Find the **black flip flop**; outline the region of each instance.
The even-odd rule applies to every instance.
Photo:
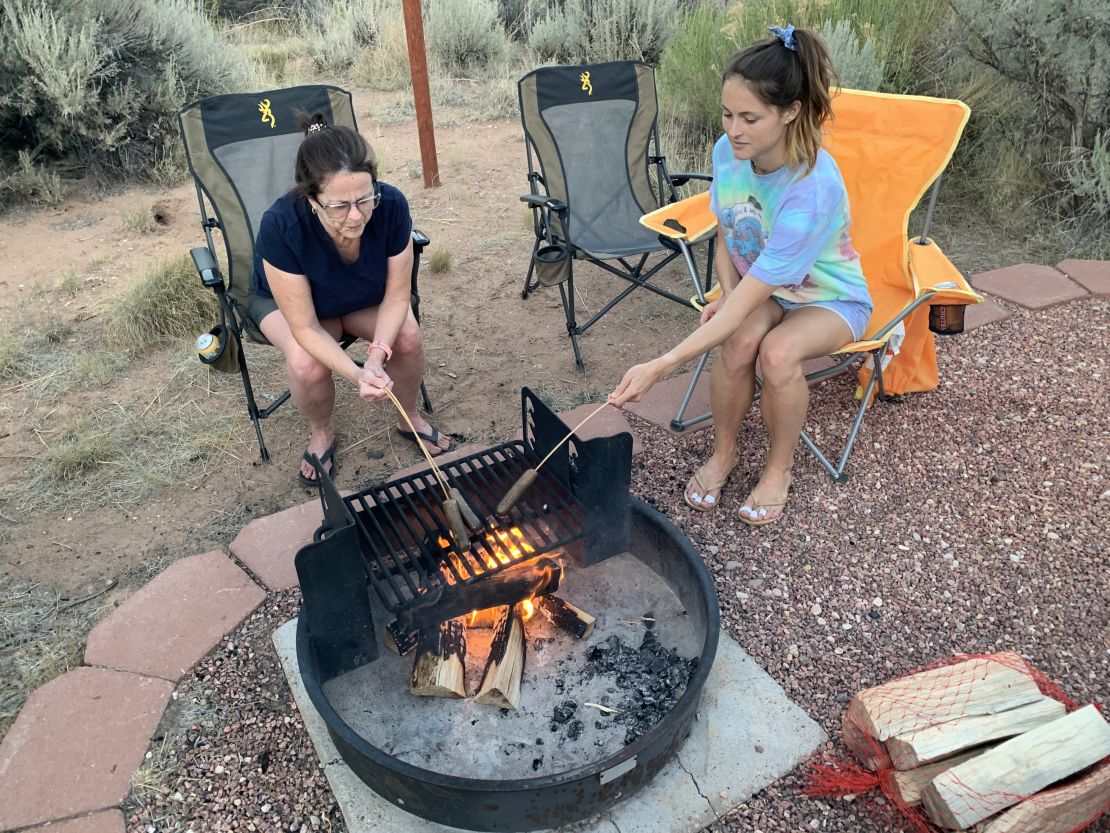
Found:
[[[333,457],[337,448],[337,439],[333,439],[333,441],[329,447],[319,458],[321,466],[327,466],[330,461],[332,467],[326,471],[332,477],[337,470],[337,463]],[[306,477],[303,472],[298,472],[298,478],[302,484],[308,487],[314,488],[318,486],[318,479]],[[309,456],[309,452],[306,451],[303,457],[303,461],[311,463]]]
[[[404,438],[418,445],[417,436],[423,441],[429,453],[433,458],[454,450],[459,447],[459,443],[453,436],[442,434],[437,428],[433,427],[431,433],[416,432],[416,433],[398,428],[397,433]],[[440,448],[439,441],[442,436],[447,436],[449,441],[448,448]]]

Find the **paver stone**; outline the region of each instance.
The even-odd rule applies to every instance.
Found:
[[[311,541],[314,532],[322,523],[323,515],[319,498],[314,496],[312,500],[271,515],[252,521],[244,528],[230,545],[231,553],[241,561],[271,589],[280,590],[295,586],[298,582],[294,564],[294,557],[300,548]]]
[[[1088,295],[1084,288],[1053,267],[1033,264],[1018,264],[971,276],[970,282],[975,289],[995,295],[1030,309],[1041,309]]]
[[[45,826],[29,829],[24,833],[125,833],[125,822],[122,812],[118,809],[113,809],[60,822],[49,823]]]
[[[1110,261],[1066,259],[1057,264],[1056,268],[1081,285],[1093,295],[1101,297],[1110,297]]]
[[[1004,306],[988,298],[977,304],[968,304],[964,312],[964,333],[980,327],[1012,317],[1011,311]]]

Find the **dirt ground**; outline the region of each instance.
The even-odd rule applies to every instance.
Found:
[[[190,341],[181,340],[139,356],[105,387],[37,397],[17,385],[1,384],[0,477],[9,488],[0,505],[0,580],[28,580],[58,588],[64,599],[81,597],[116,579],[120,584],[105,600],[112,603],[173,559],[226,546],[249,520],[301,502],[312,495],[294,479],[308,433],[294,407],[286,406],[263,424],[273,463],[261,464],[238,377],[197,371]],[[526,190],[526,153],[517,120],[467,124],[464,110],[437,111],[437,143],[442,188],[424,189],[415,122],[381,125],[373,115],[393,102],[389,95],[354,91],[360,125],[381,160],[382,177],[407,194],[416,225],[452,257],[449,272],[421,271],[422,316],[428,355],[427,381],[437,426],[483,444],[506,439],[520,426],[519,388],[527,384],[561,409],[600,399],[614,386],[627,366],[662,351],[691,327],[691,312],[646,292],[635,292],[582,339],[588,371],[576,372],[557,293],[549,289],[522,301],[520,293],[533,239],[529,214],[517,197]],[[0,276],[0,327],[11,330],[31,320],[46,326],[68,325],[60,350],[92,350],[106,298],[135,271],[203,244],[193,187],[183,184],[165,191],[133,188],[104,198],[72,197],[59,208],[11,215],[0,229],[0,255],[7,268]],[[197,408],[216,419],[232,414],[230,435],[223,448],[141,502],[105,498],[106,506],[28,504],[25,488],[41,468],[51,429],[65,419],[113,408],[174,412],[184,407]],[[418,460],[416,449],[393,433],[391,414],[341,389],[336,419],[340,436],[338,481],[341,488],[358,489]],[[263,399],[285,388],[279,353],[268,347],[247,347],[255,384]],[[620,287],[597,268],[578,270],[579,304],[594,310]],[[169,223],[140,234],[125,228],[125,215],[147,211],[157,203]],[[53,289],[67,272],[75,273],[81,286],[71,298]],[[690,280],[677,267],[663,281],[685,294]]]

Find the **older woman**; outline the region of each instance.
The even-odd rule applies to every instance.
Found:
[[[368,143],[353,129],[328,124],[319,112],[303,121],[305,136],[297,155],[294,188],[271,206],[261,219],[256,248],[249,313],[269,341],[284,352],[292,398],[309,424],[311,434],[298,478],[308,486],[317,481],[307,455],[316,454],[329,472],[335,471],[336,439],[332,421],[335,392],[333,372],[358,387],[360,397],[374,402],[386,399],[391,388],[432,455],[455,449],[457,442],[430,425],[418,411],[417,398],[425,364],[422,336],[410,305],[410,278],[413,256],[411,237],[412,224],[406,199],[397,189],[380,181]],[[361,369],[338,344],[344,331],[371,342],[365,364]],[[413,442],[416,438],[397,414],[398,432]]]

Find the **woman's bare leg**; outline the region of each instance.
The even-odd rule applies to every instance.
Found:
[[[744,504],[754,511],[741,513],[750,520],[772,520],[782,513],[783,506],[766,506],[763,513],[758,512],[764,501],[773,501],[786,497],[789,488],[795,451],[805,420],[809,399],[809,389],[805,379],[802,365],[805,360],[827,355],[853,340],[849,325],[837,314],[827,309],[816,307],[801,307],[787,314],[781,324],[773,328],[762,341],[759,356],[762,375],[761,411],[770,439],[770,450],[764,471]]]

